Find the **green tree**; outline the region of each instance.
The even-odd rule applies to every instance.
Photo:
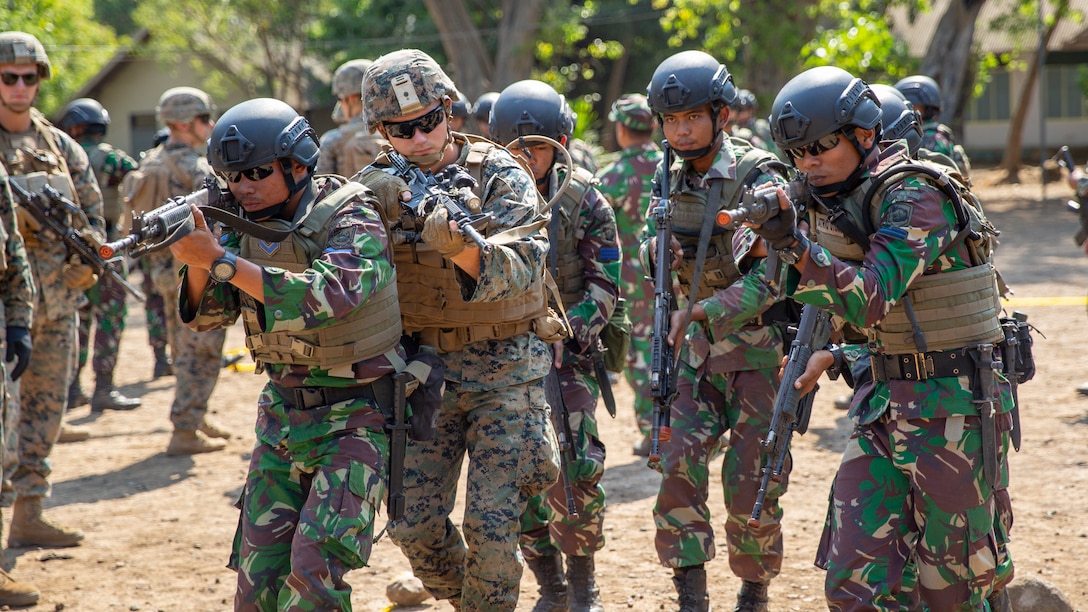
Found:
[[[44,45],[52,66],[52,78],[40,86],[36,107],[48,116],[52,116],[95,74],[104,66],[125,41],[118,38],[112,29],[95,21],[92,0],[10,0],[0,5],[0,23],[4,24],[3,29],[23,31],[35,35]]]

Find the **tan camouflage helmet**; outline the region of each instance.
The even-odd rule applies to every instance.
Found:
[[[608,117],[612,121],[620,123],[634,130],[646,132],[653,129],[653,116],[646,95],[633,93],[621,96],[612,105]]]
[[[51,79],[51,65],[43,45],[35,36],[24,32],[16,31],[8,31],[0,33],[0,64],[37,64],[39,75],[42,79]]]
[[[213,115],[216,109],[207,93],[199,89],[191,87],[176,87],[167,90],[161,95],[156,110],[157,118],[163,123],[183,123],[191,121],[201,115]]]
[[[437,62],[424,52],[413,49],[404,49],[381,56],[367,69],[362,85],[364,109],[368,126],[371,130],[376,129],[380,123],[418,111],[447,96],[454,100],[460,99],[455,85]]]
[[[363,78],[366,70],[374,62],[366,59],[354,59],[346,62],[337,68],[333,75],[332,88],[333,94],[338,98],[343,98],[352,95],[360,95]]]

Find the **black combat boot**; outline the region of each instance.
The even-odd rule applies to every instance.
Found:
[[[595,570],[594,557],[590,556],[567,556],[567,579],[570,585],[571,603],[570,608],[571,612],[604,612],[605,609],[601,600],[599,590],[595,583]]]
[[[706,586],[706,573],[704,567],[700,565],[680,568],[674,568],[673,582],[678,593],[679,612],[709,612],[710,604]]]
[[[153,379],[157,379],[166,376],[173,376],[174,373],[172,361],[166,352],[166,347],[154,347],[154,351],[155,361],[153,371]]]
[[[737,595],[737,603],[733,612],[768,612],[768,593],[769,581],[759,582],[744,580],[741,588]]]
[[[1003,588],[1000,590],[992,593],[986,598],[991,612],[1012,612],[1011,600],[1007,590]]]
[[[533,612],[566,612],[569,608],[568,585],[564,576],[562,555],[557,553],[527,559],[527,564],[538,582],[540,598],[533,608]]]
[[[105,410],[132,410],[142,405],[142,401],[137,398],[131,398],[123,394],[113,385],[113,373],[96,373],[96,388],[90,402],[92,412],[101,412]]]

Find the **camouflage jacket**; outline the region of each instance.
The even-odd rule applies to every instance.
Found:
[[[954,142],[951,128],[934,120],[924,123],[921,127],[923,134],[919,147],[925,149],[942,154],[954,161],[962,176],[969,179],[971,166],[968,158],[963,148]]]
[[[792,296],[796,301],[821,307],[859,328],[869,328],[882,321],[894,304],[901,300],[913,282],[924,274],[938,274],[971,267],[968,247],[961,242],[943,254],[939,254],[955,237],[956,214],[950,200],[928,180],[916,175],[910,175],[890,185],[880,206],[880,225],[870,238],[870,247],[863,262],[843,262],[816,244],[812,245],[803,271],[797,276],[791,271]],[[923,381],[895,380],[879,383],[868,382],[857,393],[875,393],[869,401],[860,403],[853,416],[863,424],[873,422],[887,411],[893,419],[928,418],[978,414],[978,408],[972,401],[971,377],[934,378]],[[860,186],[848,194],[823,198],[831,207],[861,207],[865,189]],[[881,152],[874,150],[867,160],[871,173],[881,161]],[[1006,387],[1002,394],[1003,412],[1011,409],[1011,395]]]
[[[103,200],[103,216],[110,223],[117,224],[121,219],[123,208],[118,187],[125,174],[139,167],[138,162],[121,149],[117,149],[106,143],[96,141],[92,139],[85,139],[79,142],[87,154],[90,161],[101,191]]]
[[[21,327],[30,329],[32,325],[33,310],[37,292],[23,240],[17,229],[13,204],[13,199],[8,182],[7,170],[0,163],[0,225],[0,238],[5,248],[0,254],[0,323],[5,327]]]
[[[385,228],[372,202],[356,198],[328,221],[331,227],[322,256],[303,272],[293,273],[277,267],[262,267],[264,301],[259,315],[265,331],[296,330],[316,330],[347,318],[365,305],[369,297],[393,281],[395,277]],[[242,304],[238,289],[228,283],[209,281],[198,304],[190,304],[187,299],[187,277],[183,276],[179,309],[183,321],[194,330],[203,331],[232,325],[240,315]],[[369,381],[393,372],[394,367],[385,355],[352,364],[355,381],[316,367],[267,363],[265,369],[271,381],[286,386],[341,386]],[[281,409],[262,415],[257,427],[263,441],[274,444],[286,437],[289,419]],[[314,202],[320,201],[337,188],[337,182],[318,178],[311,189],[306,190],[295,216],[297,222]],[[240,235],[229,231],[223,238],[225,248],[235,253],[239,251]],[[374,425],[380,427],[382,422],[380,415]],[[397,345],[401,360],[406,356]]]
[[[315,169],[315,174],[339,174],[337,164],[343,144],[343,139],[342,126],[338,126],[322,134],[319,140],[319,148],[320,154]]]
[[[34,157],[44,152],[48,158],[54,144],[68,169],[75,192],[75,199],[90,223],[91,231],[99,234],[98,239],[104,238],[102,195],[85,151],[66,133],[44,120],[36,110],[32,108],[36,123],[49,133],[44,134],[35,127],[26,132],[17,134],[0,130],[0,150],[10,176],[49,170]],[[62,268],[72,259],[66,247],[60,240],[45,240],[24,236],[30,263],[42,310],[34,315],[52,321],[70,315],[85,304],[87,299],[81,290],[67,287],[62,280]],[[37,152],[33,156],[27,154],[27,150]]]
[[[645,299],[646,291],[645,274],[638,258],[639,246],[647,220],[647,208],[650,202],[653,177],[663,155],[656,143],[650,142],[645,144],[624,149],[617,160],[600,171],[597,176],[600,183],[598,189],[610,202],[615,212],[616,224],[623,250],[623,296],[630,301]]]
[[[320,144],[320,154],[315,173],[320,174],[336,174],[347,177],[351,176],[373,162],[385,141],[379,135],[368,130],[364,114],[362,112],[348,122],[322,136]]]
[[[163,149],[171,154],[177,171],[171,175],[169,183],[170,197],[185,196],[201,188],[206,178],[214,176],[214,171],[207,160],[204,152],[183,143],[169,141],[161,145]]]
[[[615,309],[619,293],[621,260],[620,245],[614,213],[601,193],[594,187],[590,187],[576,206],[564,206],[563,198],[552,207],[552,222],[564,225],[559,234],[573,239],[572,249],[581,261],[579,268],[582,275],[583,296],[580,302],[563,304],[574,335],[567,345],[573,342],[578,353],[596,348],[598,338]],[[562,250],[557,254],[556,249],[566,250],[568,245],[557,243],[557,237],[550,234],[551,244],[550,259],[562,259]],[[561,181],[568,169],[564,166],[556,166]],[[575,359],[571,355],[567,356],[572,363]],[[553,269],[553,276],[560,271]],[[556,278],[562,287],[563,281]]]
[[[747,262],[741,267],[742,277],[731,285],[700,301],[707,315],[707,321],[693,322],[687,331],[687,340],[681,359],[698,370],[705,362],[707,373],[714,374],[778,367],[783,351],[783,334],[776,325],[761,325],[759,316],[785,297],[766,284],[763,262]],[[681,174],[689,189],[709,190],[712,180],[737,181],[737,163],[744,154],[725,139],[710,169],[704,174],[697,173],[687,161],[675,159],[670,177],[670,191],[675,195],[681,188],[676,179]],[[647,219],[646,235],[640,254],[644,266],[649,266],[649,242],[656,234],[656,224],[652,216]],[[776,173],[756,172],[746,186],[751,187],[769,182],[785,184],[786,178]],[[695,258],[695,253],[685,252],[685,258]],[[704,270],[704,275],[713,271]]]
[[[583,140],[576,138],[571,138],[567,148],[572,158],[573,165],[584,169],[592,174],[596,174],[598,170],[595,152],[591,145]]]

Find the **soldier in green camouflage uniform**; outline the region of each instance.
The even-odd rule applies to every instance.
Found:
[[[994,584],[998,542],[994,529],[994,490],[1007,484],[1000,457],[1011,422],[1012,396],[1005,378],[990,366],[999,358],[992,345],[1002,339],[996,278],[984,243],[958,240],[959,214],[952,198],[927,175],[908,170],[884,184],[883,198],[864,202],[875,177],[906,162],[906,143],[879,149],[881,108],[869,86],[839,68],[823,67],[808,70],[785,84],[774,102],[770,119],[776,143],[807,178],[806,214],[814,241],[797,231],[795,210],[780,190],[781,213],[755,230],[792,267],[789,287],[796,300],[828,309],[843,320],[845,342],[871,345],[872,377],[857,389],[850,413],[857,423],[832,487],[830,505],[816,564],[826,569],[825,593],[830,610],[903,610],[904,570],[910,560],[917,564],[917,588],[922,600],[933,610],[988,610],[985,600]],[[833,352],[816,351],[798,385],[803,390],[811,388],[820,372],[840,359]]]
[[[210,138],[209,160],[239,203],[245,219],[282,232],[283,240],[275,243],[231,230],[219,241],[196,209],[197,230],[170,246],[176,258],[184,264],[179,313],[188,327],[199,332],[230,326],[242,317],[254,358],[270,379],[259,396],[255,444],[241,501],[241,516],[229,565],[239,573],[234,608],[240,611],[351,611],[351,587],[343,580],[347,572],[366,565],[371,550],[374,521],[384,495],[388,443],[380,400],[393,400],[389,375],[404,364],[390,246],[371,193],[336,176],[312,177],[319,153],[317,136],[304,118],[278,99],[258,98],[241,103],[224,113]]]
[[[163,296],[175,379],[175,396],[170,413],[173,432],[166,451],[168,455],[188,455],[222,450],[226,443],[211,438],[229,439],[231,434],[207,419],[208,402],[214,390],[222,365],[222,354],[226,333],[225,327],[199,335],[182,324],[177,315],[177,278],[181,265],[167,249],[147,253],[142,257],[159,293]],[[193,87],[177,87],[166,90],[160,97],[157,112],[159,120],[169,128],[170,134],[166,141],[143,156],[141,166],[145,169],[152,164],[166,164],[170,174],[168,197],[183,196],[202,188],[205,179],[214,174],[205,157],[206,142],[215,124],[213,117],[215,107],[207,93]]]
[[[119,346],[127,315],[126,293],[121,283],[107,275],[87,292],[89,303],[80,313],[78,364],[71,385],[78,389],[80,372],[87,361],[92,323],[97,323],[94,339],[94,356],[92,367],[96,377],[95,390],[90,400],[92,412],[100,412],[107,409],[128,410],[141,406],[139,398],[129,398],[116,389],[113,381]],[[103,206],[107,240],[113,241],[121,238],[122,206],[118,186],[125,174],[137,168],[137,162],[122,150],[116,149],[103,141],[110,119],[108,113],[97,100],[81,98],[68,103],[58,124],[81,145],[87,154],[103,195]]]
[[[361,89],[362,80],[366,69],[372,62],[365,59],[355,59],[344,63],[335,71],[333,79],[333,93],[338,99],[338,104],[345,120],[339,127],[323,135],[321,141],[321,154],[316,171],[319,174],[337,174],[348,178],[372,162],[380,151],[384,140],[367,126],[362,106]]]
[[[912,104],[918,115],[922,134],[921,148],[944,155],[953,160],[963,177],[970,179],[971,163],[962,146],[955,143],[951,128],[939,121],[942,108],[942,100],[939,86],[933,78],[923,75],[912,75],[897,82],[894,87],[902,93]]]
[[[5,365],[0,373],[0,460],[17,449],[8,446],[6,436],[17,420],[16,407],[10,400],[9,388],[25,371],[33,351],[30,331],[36,294],[36,290],[23,240],[17,229],[13,204],[6,168],[0,162],[0,241],[4,245],[0,251],[0,319],[4,332],[2,345]],[[36,604],[40,595],[38,589],[28,584],[18,582],[0,566],[0,606],[27,606]],[[0,551],[0,561],[4,557]]]
[[[571,169],[552,144],[522,137],[545,136],[565,146],[571,135],[576,119],[563,97],[543,81],[525,80],[513,83],[502,91],[492,107],[489,130],[494,141],[514,142],[508,149],[531,170],[542,199],[553,202],[551,212],[549,265],[573,332],[571,339],[553,346],[562,401],[566,410],[574,459],[568,463],[564,482],[558,483],[546,493],[533,498],[522,518],[521,550],[540,587],[541,596],[534,611],[569,610],[581,612],[604,611],[595,580],[594,554],[604,546],[603,521],[605,494],[599,482],[604,472],[605,448],[600,439],[595,412],[601,385],[611,385],[606,376],[600,381],[597,373],[604,372],[599,336],[616,308],[619,290],[621,255],[614,213],[589,172],[579,167]],[[575,514],[571,514],[565,492],[568,484]],[[563,192],[558,191],[569,176],[570,181]],[[568,557],[564,581],[563,556]]]
[[[758,101],[754,93],[746,89],[739,89],[735,102],[730,105],[731,117],[728,131],[730,135],[748,141],[754,146],[770,152],[781,160],[781,154],[773,140],[767,120],[756,116]]]
[[[471,199],[462,190],[457,196],[470,210],[492,215],[483,232],[495,239],[486,249],[464,239],[443,206],[408,208],[408,188],[385,155],[352,179],[374,188],[391,229],[405,332],[421,345],[433,348],[446,362],[446,390],[433,441],[409,443],[406,461],[404,518],[390,525],[390,533],[429,592],[438,599],[449,599],[457,610],[515,610],[523,567],[519,548],[519,519],[529,499],[553,486],[559,473],[555,433],[550,422],[544,382],[552,358],[548,343],[562,339],[561,324],[547,313],[543,280],[549,244],[543,228],[550,216],[540,201],[532,178],[506,150],[488,141],[450,131],[446,119],[456,88],[435,60],[417,50],[401,50],[379,58],[368,70],[363,84],[367,120],[414,166],[449,179],[452,171],[465,171],[477,182]],[[449,520],[465,453],[469,454],[465,516],[461,530]]]
[[[616,140],[622,150],[618,159],[598,172],[599,190],[610,202],[616,214],[616,221],[623,249],[622,294],[632,323],[631,342],[624,374],[634,392],[634,409],[641,439],[633,445],[634,455],[645,456],[649,455],[652,402],[648,385],[649,381],[650,335],[652,324],[652,304],[645,279],[648,275],[639,261],[638,252],[646,222],[654,173],[662,157],[661,150],[653,140],[653,117],[645,96],[641,94],[628,94],[616,100],[611,107],[609,119],[615,122]]]
[[[77,310],[87,302],[84,292],[98,280],[92,267],[73,258],[62,241],[39,234],[40,226],[24,209],[16,208],[38,294],[31,333],[36,351],[19,383],[18,464],[13,473],[6,470],[16,496],[9,546],[78,546],[84,537],[79,531],[50,523],[41,517],[42,498],[49,495],[51,466],[48,459],[59,433],[75,361]],[[84,214],[72,216],[72,226],[97,240],[103,239],[102,196],[85,151],[65,133],[47,121],[33,105],[41,80],[51,77],[51,68],[40,40],[23,32],[4,32],[0,34],[0,71],[23,76],[10,85],[0,83],[0,153],[12,179],[37,192],[41,183],[49,183],[79,206]]]
[[[679,160],[658,172],[669,172],[670,194],[653,193],[656,199],[668,196],[672,210],[673,238],[680,283],[685,295],[694,295],[688,339],[681,352],[675,400],[671,407],[671,440],[662,441],[660,469],[664,475],[654,509],[657,553],[662,564],[673,569],[682,612],[709,610],[704,564],[717,554],[708,505],[708,467],[720,450],[725,453],[721,479],[727,512],[725,528],[730,569],[742,580],[736,611],[767,611],[768,584],[781,571],[783,555],[780,496],[786,491],[791,462],[787,460],[781,480],[767,490],[763,522],[758,528],[747,525],[760,485],[761,439],[767,436],[779,380],[777,372],[783,349],[783,324],[791,320],[788,306],[765,279],[765,264],[734,242],[734,229],[715,226],[715,212],[737,207],[745,189],[770,182],[784,183],[785,167],[767,152],[726,136],[725,128],[736,91],[726,67],[704,52],[688,51],[675,54],[657,67],[649,87],[649,102]],[[652,271],[656,226],[650,216],[642,252],[644,266]],[[703,274],[694,281],[699,239],[704,227],[710,235]],[[682,342],[687,307],[672,313],[671,341]]]

